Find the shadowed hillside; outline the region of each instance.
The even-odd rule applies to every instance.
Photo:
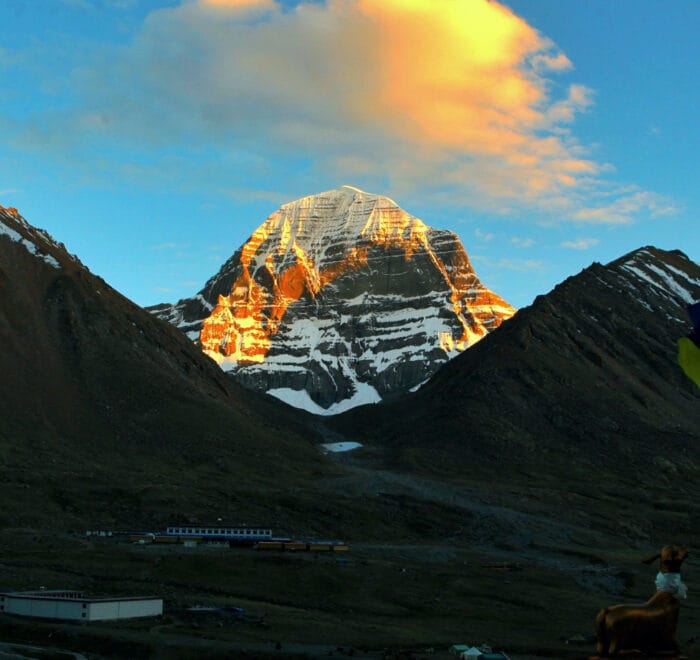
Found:
[[[328,425],[348,438],[368,443],[363,458],[388,468],[441,476],[463,486],[485,483],[486,492],[519,510],[534,508],[637,541],[652,540],[663,534],[696,535],[692,512],[698,512],[695,496],[700,482],[700,393],[676,364],[676,339],[689,331],[684,305],[700,298],[700,268],[681,253],[645,248],[605,266],[596,263],[539,298],[478,344],[446,365],[418,392],[390,405],[364,407],[327,421]]]
[[[238,493],[268,485],[271,462],[278,477],[292,484],[323,460],[307,434],[298,433],[283,404],[239,388],[179,331],[136,306],[90,272],[50,236],[26,223],[13,209],[0,209],[0,452],[3,480],[0,490],[17,504],[0,513],[0,524],[27,524],[41,520],[61,525],[86,518],[98,523],[143,521],[153,517],[181,515],[189,510],[200,519],[209,506],[219,515],[233,509],[230,488],[235,482]],[[245,502],[236,512],[266,510],[268,505]]]

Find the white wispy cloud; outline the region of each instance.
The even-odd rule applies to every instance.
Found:
[[[137,0],[56,0],[59,2],[67,6],[86,10],[93,11],[101,7],[108,7],[120,9],[127,9],[136,5]]]
[[[495,238],[495,234],[492,232],[485,232],[478,228],[474,229],[474,236],[479,239],[487,242],[491,241]]]
[[[536,272],[538,273],[546,271],[546,265],[544,261],[537,259],[515,259],[505,258],[495,259],[482,255],[476,255],[471,257],[472,261],[477,262],[481,265],[489,268],[493,270],[507,270],[521,272]]]
[[[511,236],[511,243],[515,245],[520,248],[528,248],[534,246],[536,242],[533,238],[527,237],[529,238],[524,238],[516,236]]]
[[[561,242],[559,246],[566,248],[580,250],[586,250],[592,248],[600,243],[599,239],[593,238],[577,238],[579,239],[565,241]]]
[[[604,199],[601,203],[577,209],[573,214],[573,220],[594,224],[628,224],[634,221],[635,216],[644,209],[653,218],[675,214],[679,210],[672,202],[660,195],[647,191],[640,190],[633,186],[624,190],[611,198]]]
[[[151,246],[149,249],[157,251],[164,250],[168,250],[179,249],[186,246],[181,246],[176,243],[172,242],[166,242]]]

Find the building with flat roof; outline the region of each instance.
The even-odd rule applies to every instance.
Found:
[[[42,590],[35,591],[13,592],[0,592],[0,612],[31,617],[67,620],[98,621],[157,616],[163,613],[163,602],[162,598],[146,597],[88,598],[84,592],[71,590]]]
[[[231,540],[250,541],[267,540],[272,538],[272,529],[266,526],[228,525],[219,522],[215,524],[173,524],[168,526],[166,530],[167,535],[183,537],[200,537],[206,540],[210,539],[215,540]]]

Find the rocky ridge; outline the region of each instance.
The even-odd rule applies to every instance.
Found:
[[[60,264],[57,257],[63,260],[67,259],[75,264],[83,266],[75,255],[70,255],[63,244],[56,241],[44,230],[33,226],[25,220],[15,207],[5,207],[0,204],[0,236],[4,236],[23,248],[30,254],[36,256],[55,269],[60,269]]]
[[[346,186],[285,204],[265,221],[196,296],[149,310],[181,329],[245,387],[269,393],[289,403],[320,414],[336,413],[363,403],[376,402],[414,389],[430,378],[441,365],[484,337],[516,311],[479,281],[456,234],[434,229],[402,210],[392,199]]]
[[[327,421],[349,431],[353,439],[368,438],[387,448],[394,460],[421,455],[426,463],[436,464],[443,455],[443,468],[460,470],[476,464],[481,469],[505,471],[516,455],[522,474],[554,474],[560,462],[562,474],[572,478],[579,471],[591,485],[598,478],[633,480],[640,483],[657,480],[678,482],[679,487],[700,469],[700,409],[697,389],[678,366],[676,340],[690,330],[685,306],[700,299],[700,267],[680,251],[666,251],[647,246],[605,265],[596,263],[558,285],[473,348],[446,364],[421,390],[402,399],[401,404],[358,409]]]

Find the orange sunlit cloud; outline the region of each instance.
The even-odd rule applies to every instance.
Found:
[[[293,141],[307,142],[315,127],[323,131],[324,117],[315,121],[324,107],[328,118],[354,131],[377,130],[434,158],[486,158],[500,161],[519,186],[510,194],[535,198],[575,186],[577,174],[594,172],[598,167],[573,150],[566,138],[551,132],[570,123],[591,104],[590,92],[582,85],[571,85],[565,98],[551,99],[550,76],[572,68],[570,60],[547,39],[501,3],[485,0],[329,0],[324,4],[304,3],[287,12],[271,0],[200,0],[200,5],[235,9],[252,6],[277,7],[268,20],[248,28],[257,38],[241,41],[238,49],[225,48],[229,60],[211,64],[215,67],[239,69],[235,79],[253,79],[271,93],[270,103],[287,103],[294,113],[303,115],[307,109],[314,121],[279,122],[271,129]],[[222,72],[216,84],[225,87],[232,78],[229,70]],[[507,190],[507,185],[488,186],[490,190]]]
[[[440,145],[455,145],[467,149],[503,152],[522,142],[521,128],[534,128],[543,118],[538,106],[544,99],[544,91],[538,80],[527,75],[520,67],[528,55],[539,52],[545,45],[536,32],[500,4],[485,2],[454,2],[435,0],[359,0],[359,11],[378,23],[382,37],[377,63],[383,76],[381,91],[385,113],[400,109],[399,116],[404,118],[403,130],[417,132],[421,138]]]
[[[312,169],[343,181],[390,181],[390,194],[443,195],[447,202],[509,213],[525,204],[584,222],[599,222],[605,210],[585,201],[609,166],[596,160],[574,134],[575,119],[593,105],[593,92],[584,85],[563,80],[573,69],[573,63],[547,38],[497,0],[348,0],[302,1],[292,6],[273,0],[182,0],[181,4],[150,13],[138,37],[105,72],[97,69],[91,83],[95,101],[74,131],[99,131],[104,124],[147,141],[181,139],[215,145],[224,152],[244,154],[262,171],[271,171],[288,156],[305,158]],[[611,221],[626,221],[639,198],[617,205]],[[114,91],[129,88],[127,97]]]

